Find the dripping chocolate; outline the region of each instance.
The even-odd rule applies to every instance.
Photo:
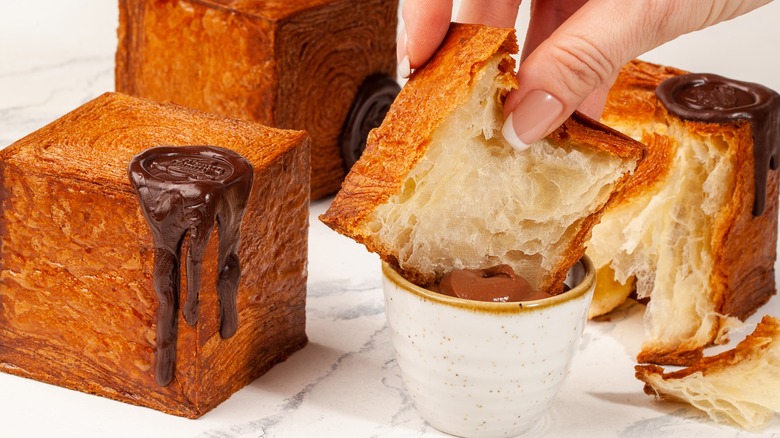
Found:
[[[159,302],[157,314],[157,342],[155,356],[155,382],[162,387],[173,381],[176,361],[177,324],[179,304],[181,250],[186,236],[188,240],[186,259],[187,289],[182,314],[188,325],[196,325],[198,318],[198,298],[201,286],[200,271],[204,253],[212,232],[216,226],[219,240],[217,289],[220,307],[220,335],[224,340],[235,334],[238,324],[236,297],[241,274],[238,254],[241,222],[253,181],[253,168],[244,157],[230,150],[213,146],[161,146],[146,150],[133,158],[129,166],[129,178],[137,194],[141,209],[153,236],[155,249],[153,283]]]

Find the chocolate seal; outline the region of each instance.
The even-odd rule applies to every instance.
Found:
[[[179,301],[181,247],[186,235],[189,234],[189,250],[186,257],[187,287],[186,300],[182,312],[187,324],[194,325],[198,321],[198,297],[201,283],[200,272],[203,255],[214,227],[218,230],[219,242],[217,290],[220,304],[220,334],[222,338],[230,338],[237,329],[238,320],[236,298],[241,273],[238,253],[241,220],[247,203],[253,179],[253,167],[240,155],[227,149],[211,146],[162,146],[149,149],[134,157],[129,164],[129,179],[137,193],[141,209],[152,232],[155,249],[153,283],[159,302],[157,317],[157,343],[155,357],[155,380],[160,387],[169,384],[173,378],[176,360],[177,316]]]
[[[385,75],[375,74],[366,78],[359,88],[351,106],[346,120],[343,126],[340,140],[342,156],[346,171],[349,171],[362,154],[366,146],[367,137],[371,129],[380,126],[392,103],[401,89],[396,81]]]
[[[780,95],[771,89],[758,84],[738,81],[711,74],[687,74],[672,77],[662,82],[656,89],[656,95],[665,107],[673,114],[683,119],[711,123],[719,123],[746,120],[751,123],[753,138],[754,172],[755,180],[753,214],[757,216],[763,214],[766,204],[766,186],[769,169],[775,170],[778,166],[778,150],[780,143]]]

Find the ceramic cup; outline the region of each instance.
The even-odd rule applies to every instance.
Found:
[[[520,435],[534,426],[550,406],[565,377],[583,331],[595,284],[595,271],[590,260],[584,256],[569,272],[567,283],[572,290],[550,298],[520,303],[498,303],[467,300],[439,294],[419,287],[407,281],[387,264],[383,264],[386,311],[397,361],[407,390],[424,420],[438,430],[461,437],[504,437]]]

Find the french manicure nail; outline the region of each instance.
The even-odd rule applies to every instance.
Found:
[[[517,135],[513,125],[513,115],[511,112],[506,119],[502,127],[502,134],[505,140],[517,151],[522,151],[526,150],[530,146],[522,141]]]
[[[533,90],[525,95],[507,118],[502,128],[502,133],[506,141],[516,149],[520,151],[527,149],[529,145],[543,137],[563,111],[563,104],[551,94],[542,90]]]
[[[405,79],[409,77],[411,73],[410,63],[407,51],[406,43],[407,37],[407,33],[404,25],[402,23],[401,29],[398,35],[397,42],[398,75]]]
[[[398,65],[398,75],[405,79],[409,78],[409,77],[411,73],[410,64],[408,56],[404,56],[404,57],[400,62]]]

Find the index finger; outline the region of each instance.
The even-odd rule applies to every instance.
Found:
[[[520,5],[522,0],[463,0],[459,8],[457,19],[458,22],[475,24],[481,24],[495,27],[514,28],[518,14]]]
[[[448,30],[452,14],[453,4],[452,0],[405,0],[402,10],[402,16],[404,24],[398,36],[397,51],[399,66],[399,72],[407,77],[409,68],[417,68],[425,64],[442,42]]]

